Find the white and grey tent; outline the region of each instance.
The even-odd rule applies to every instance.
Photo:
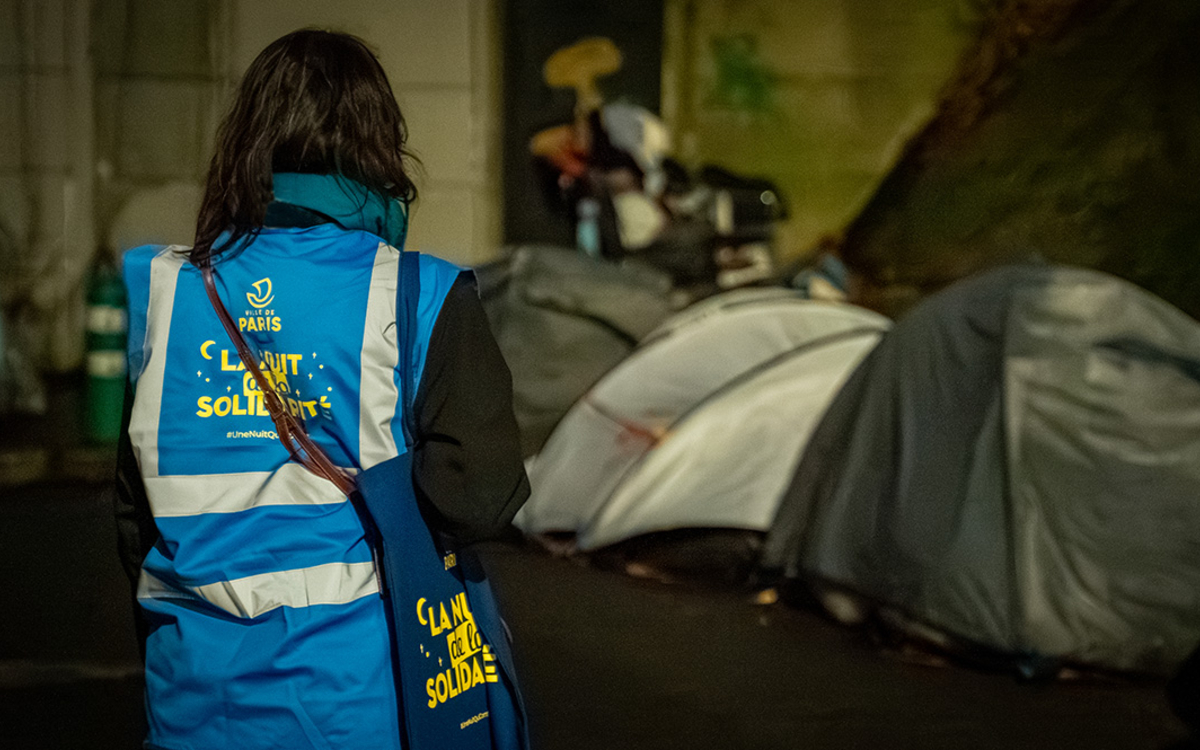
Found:
[[[1167,303],[1118,278],[1083,269],[1023,266],[999,269],[957,284],[930,298],[903,317],[848,381],[814,433],[767,537],[762,565],[789,577],[855,592],[873,604],[954,639],[1032,663],[1081,663],[1117,669],[1167,673],[1200,642],[1200,324]]]
[[[891,325],[880,315],[849,305],[802,300],[793,290],[767,289],[732,292],[700,302],[664,323],[573,406],[529,466],[533,494],[516,521],[528,533],[574,532],[576,549],[586,552],[647,533],[686,528],[733,528],[765,532],[809,434],[845,378]]]

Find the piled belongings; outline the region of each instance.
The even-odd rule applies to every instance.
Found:
[[[572,249],[547,246],[523,246],[513,249],[504,259],[476,269],[481,298],[498,343],[512,373],[514,384],[514,406],[525,456],[536,453],[561,417],[586,389],[633,350],[638,341],[672,313],[671,282],[662,272],[632,263],[619,265],[587,257]]]
[[[1056,673],[1066,664],[1167,675],[1182,662],[1200,638],[1200,323],[1130,283],[1094,271],[1051,266],[1014,266],[991,271],[943,290],[906,315],[850,378],[815,432],[777,513],[763,550],[764,570],[834,594],[844,619],[859,620],[873,614],[970,653],[1001,656],[1024,672]]]
[[[578,247],[582,252],[616,261],[633,257],[668,274],[675,286],[695,299],[723,290],[774,279],[774,237],[778,223],[789,216],[785,199],[770,179],[736,174],[709,164],[694,174],[670,156],[673,140],[665,122],[647,108],[622,100],[606,102],[597,81],[622,69],[623,55],[610,38],[588,37],[557,50],[545,60],[543,78],[548,87],[573,90],[575,102],[572,118],[537,131],[528,142],[536,175],[551,209],[568,216],[575,226]]]
[[[767,529],[811,431],[847,376],[890,326],[888,319],[852,305],[805,300],[793,289],[765,288],[731,291],[698,303],[664,324],[583,396],[565,417],[529,467],[533,494],[515,522],[529,535],[567,535],[569,551],[589,552],[649,534],[686,529],[737,529],[761,536]]]

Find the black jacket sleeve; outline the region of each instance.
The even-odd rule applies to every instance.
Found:
[[[143,482],[128,433],[133,397],[132,390],[127,382],[126,388],[123,419],[117,455],[117,477],[114,510],[116,521],[118,551],[121,564],[132,586],[136,588],[142,562],[156,541],[158,534],[153,519]]]
[[[131,594],[135,603],[134,610],[139,643],[144,651],[146,624],[140,607],[136,606],[136,591],[142,562],[158,539],[158,534],[128,432],[133,402],[132,388],[126,383],[124,410],[117,456],[117,471],[114,501],[118,551],[121,564],[130,582]]]
[[[463,274],[456,280],[444,302],[433,331],[415,403],[417,442],[414,452],[414,480],[420,502],[435,510],[442,529],[464,544],[499,535],[505,530],[531,491],[521,457],[519,437],[514,413],[511,375],[491,331],[471,274]]]

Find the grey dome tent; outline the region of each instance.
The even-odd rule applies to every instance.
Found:
[[[666,322],[592,388],[569,411],[529,467],[533,494],[516,519],[527,534],[574,533],[577,550],[589,551],[647,533],[684,528],[734,528],[765,532],[807,437],[842,382],[891,324],[885,317],[850,305],[803,300],[790,289],[732,291],[696,304]]]
[[[536,454],[559,420],[586,389],[633,350],[637,342],[673,313],[670,279],[662,272],[632,263],[617,264],[593,259],[571,248],[531,245],[514,247],[506,258],[476,269],[481,299],[498,343],[513,375],[514,409],[520,431],[523,455]]]
[[[1200,638],[1200,323],[1154,296],[1115,277],[1081,269],[1025,266],[1003,268],[959,283],[928,299],[901,320],[847,382],[815,432],[777,513],[763,550],[763,567],[786,577],[842,588],[958,641],[1018,658],[1163,673],[1180,663]]]

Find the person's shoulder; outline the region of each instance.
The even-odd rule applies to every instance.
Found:
[[[448,292],[461,277],[470,277],[470,271],[456,264],[436,256],[412,251],[405,252],[412,252],[418,257],[419,269],[422,287],[438,289],[443,295]]]
[[[135,286],[140,286],[142,281],[148,285],[151,265],[156,258],[163,257],[181,263],[185,261],[188,248],[180,245],[142,245],[128,249],[121,254],[121,267],[126,283]]]
[[[451,277],[456,277],[467,270],[463,267],[437,256],[416,251],[405,251],[406,253],[411,252],[418,257],[421,271],[423,275],[433,275]]]
[[[148,263],[160,255],[185,257],[190,248],[180,245],[147,244],[138,246],[126,250],[122,253],[123,265]]]

